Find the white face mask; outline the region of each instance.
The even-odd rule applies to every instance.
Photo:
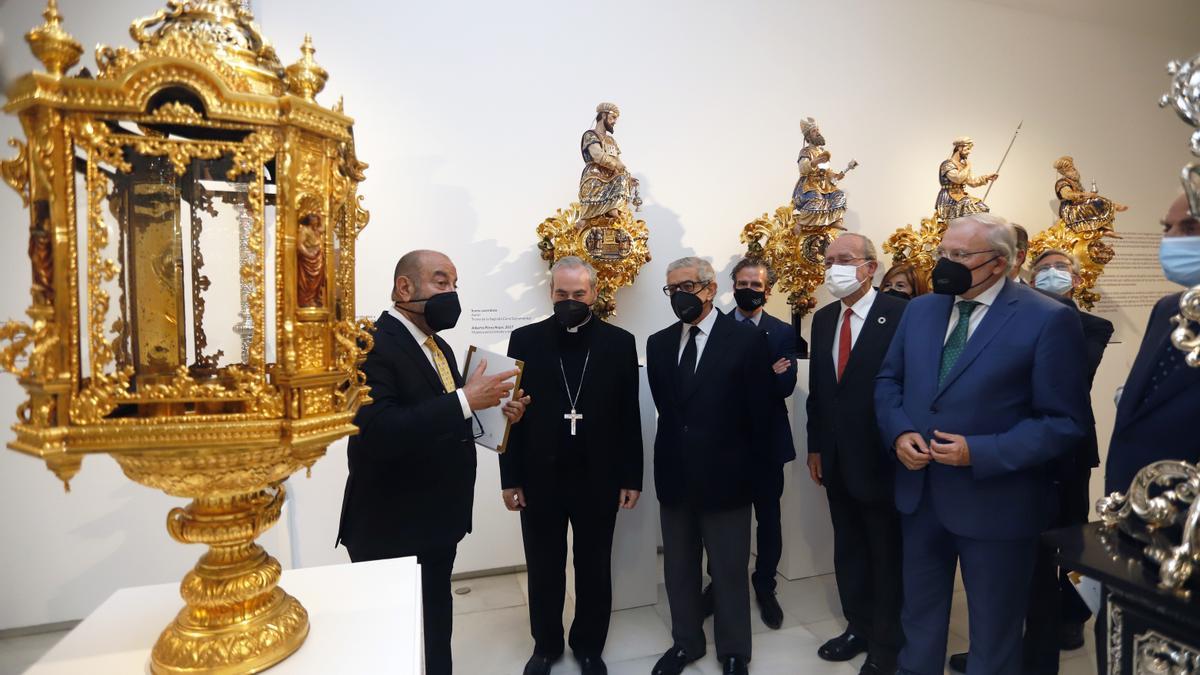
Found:
[[[1071,273],[1053,268],[1047,268],[1038,272],[1035,278],[1034,285],[1037,289],[1050,293],[1058,295],[1062,295],[1069,291],[1073,285],[1073,279]]]
[[[836,299],[842,299],[852,294],[860,288],[864,282],[857,279],[857,269],[862,265],[849,265],[835,264],[825,271],[825,287]]]

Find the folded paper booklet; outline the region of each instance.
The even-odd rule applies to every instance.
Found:
[[[473,427],[476,443],[499,453],[505,452],[509,436],[510,423],[503,413],[504,403],[510,399],[505,399],[500,405],[487,409],[474,412]],[[486,362],[485,374],[492,375],[515,369],[519,371],[515,378],[512,394],[519,390],[525,362],[494,352],[473,346],[468,349],[463,376],[465,381],[474,371],[482,360]]]

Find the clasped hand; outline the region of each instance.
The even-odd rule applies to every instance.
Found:
[[[927,444],[922,436],[915,432],[906,432],[897,438],[894,445],[897,457],[906,468],[916,471],[924,468],[932,461],[951,466],[967,466],[971,464],[969,447],[964,436],[934,430],[934,439]]]

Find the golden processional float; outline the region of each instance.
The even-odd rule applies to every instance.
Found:
[[[1186,597],[1195,589],[1200,589],[1195,580],[1200,569],[1200,465],[1175,460],[1153,462],[1139,471],[1126,492],[1114,492],[1098,501],[1096,508],[1111,537],[1117,534],[1134,539],[1142,547],[1142,555],[1157,566],[1158,586]],[[1200,157],[1200,54],[1187,61],[1172,61],[1167,68],[1173,78],[1171,91],[1160,99],[1160,107],[1171,106],[1184,121],[1194,127],[1190,147],[1193,154]],[[1200,286],[1194,286],[1181,294],[1180,313],[1172,318],[1175,327],[1169,336],[1173,345],[1185,354],[1184,362],[1187,367],[1200,368]],[[1190,163],[1182,169],[1181,179],[1192,217],[1200,217],[1200,163]],[[1200,392],[1180,390],[1176,396],[1197,396]]]
[[[356,158],[351,118],[315,103],[328,75],[314,60],[312,42],[306,37],[299,60],[285,68],[237,0],[170,1],[167,9],[132,24],[133,49],[98,47],[95,72],[68,73],[80,59],[82,46],[65,31],[54,0],[50,0],[43,23],[25,36],[45,71],[24,75],[9,90],[5,111],[19,116],[26,140],[10,140],[18,156],[2,163],[3,179],[19,192],[29,211],[29,256],[33,273],[28,321],[3,325],[0,365],[17,375],[29,398],[19,406],[10,448],[40,458],[67,486],[88,453],[110,454],[131,480],[192,502],[169,513],[166,526],[173,539],[209,547],[180,586],[185,606],[153,647],[150,666],[154,673],[257,672],[287,657],[301,645],[309,629],[306,609],[277,586],[282,566],[254,541],[281,516],[285,478],[319,460],[330,443],[353,432],[356,408],[369,400],[359,367],[371,337],[354,317],[354,241],[369,219],[356,194],[366,166]]]
[[[629,171],[620,157],[620,149],[612,134],[621,112],[615,103],[603,102],[597,105],[594,126],[583,133],[580,146],[584,166],[579,180],[578,200],[543,221],[536,229],[540,256],[551,266],[565,256],[575,256],[590,263],[596,271],[597,298],[592,309],[600,318],[608,318],[616,313],[616,291],[625,286],[632,285],[642,266],[651,259],[648,243],[649,233],[645,221],[635,218],[634,212],[642,206],[638,181]]]
[[[791,203],[777,208],[773,214],[764,214],[743,227],[739,240],[746,245],[745,257],[764,261],[775,271],[780,289],[786,292],[795,319],[801,318],[816,307],[815,289],[824,282],[824,256],[826,248],[844,229],[843,222],[846,209],[846,196],[837,184],[859,164],[852,159],[841,172],[829,169],[830,153],[825,147],[825,140],[815,120],[809,116],[800,122],[805,143],[798,157],[799,178],[794,188]]]

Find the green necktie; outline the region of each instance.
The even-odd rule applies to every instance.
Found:
[[[958,321],[945,344],[942,353],[938,380],[939,388],[944,384],[946,378],[964,350],[968,339],[970,318],[973,310],[982,303],[964,300],[957,303],[959,311]]]

